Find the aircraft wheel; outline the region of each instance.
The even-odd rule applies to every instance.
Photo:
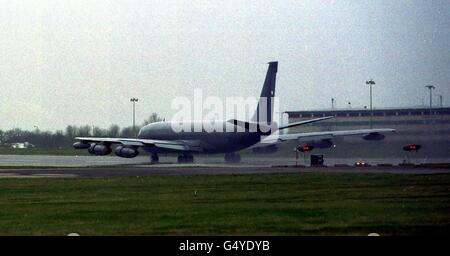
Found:
[[[151,163],[154,164],[159,163],[159,155],[158,157],[157,153],[153,153],[151,156]]]
[[[240,154],[236,154],[232,153],[234,154],[225,154],[225,162],[228,163],[239,163],[241,162],[241,158]]]
[[[179,164],[180,163],[193,163],[194,161],[193,155],[179,155],[177,160]]]
[[[235,154],[235,163],[240,163],[241,162],[241,158],[240,154]]]

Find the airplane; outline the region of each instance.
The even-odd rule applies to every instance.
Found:
[[[278,68],[278,61],[268,62],[269,65],[257,107],[253,116],[248,122],[234,119],[218,121],[224,127],[223,131],[198,131],[192,130],[177,132],[172,127],[172,123],[166,121],[151,123],[141,128],[136,138],[76,137],[73,147],[77,149],[88,149],[89,153],[96,155],[109,155],[112,151],[112,145],[116,145],[114,152],[118,157],[131,158],[139,155],[139,148],[151,154],[151,163],[159,163],[159,153],[178,153],[178,163],[190,163],[194,161],[193,154],[208,154],[225,153],[225,163],[237,163],[241,161],[240,155],[235,152],[252,147],[261,147],[291,140],[304,141],[309,139],[319,147],[328,147],[332,145],[331,139],[337,136],[362,135],[365,140],[380,140],[385,138],[383,133],[394,132],[395,130],[386,128],[343,131],[332,131],[307,133],[279,134],[279,132],[292,127],[299,126],[332,118],[333,116],[322,117],[278,126],[276,122],[272,122],[273,110],[273,104],[275,93],[276,76]],[[203,125],[210,121],[202,120],[200,121],[186,121],[187,126],[193,127],[197,125]]]

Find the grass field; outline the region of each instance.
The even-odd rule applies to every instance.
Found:
[[[118,178],[8,178],[0,179],[0,235],[64,235],[74,232],[84,235],[366,235],[374,231],[382,235],[417,234],[450,234],[450,174],[429,175],[356,174],[293,173],[288,174],[228,175],[124,177]]]

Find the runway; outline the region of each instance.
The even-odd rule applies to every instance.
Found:
[[[58,156],[36,155],[0,155],[0,167],[42,167],[84,167],[105,166],[128,165],[148,165],[150,161],[148,156],[139,156],[135,158],[122,158],[114,156]],[[308,159],[301,157],[296,160],[294,154],[283,157],[279,157],[270,155],[242,155],[242,165],[261,166],[265,167],[275,165],[288,165],[297,164],[309,165]],[[330,165],[343,164],[352,165],[356,162],[365,162],[373,165],[382,164],[391,164],[396,165],[405,161],[405,159],[397,158],[371,158],[367,159],[361,158],[329,158],[325,157],[325,164]],[[223,155],[195,155],[195,163],[199,164],[216,165],[224,165]],[[410,159],[410,162],[415,164],[432,163],[450,163],[450,158],[435,158],[431,159],[425,158]],[[162,165],[176,164],[177,160],[175,155],[160,155],[160,161]]]
[[[230,175],[239,174],[290,173],[303,173],[307,172],[324,173],[381,173],[404,174],[427,174],[450,173],[450,165],[434,167],[424,166],[397,166],[399,159],[369,159],[372,166],[362,167],[355,167],[352,163],[362,160],[354,159],[326,159],[327,167],[317,167],[295,166],[295,159],[251,156],[244,157],[242,163],[230,165],[224,163],[222,157],[212,156],[206,156],[196,158],[196,163],[190,164],[176,164],[176,157],[165,157],[160,164],[153,165],[148,163],[147,159],[143,157],[128,159],[108,156],[104,157],[86,156],[15,156],[0,155],[0,178],[21,177],[19,178],[60,177],[68,178],[73,177],[107,177],[173,175],[203,175],[226,174]],[[435,162],[444,161],[447,159],[435,159]],[[386,166],[377,166],[377,163],[384,163]],[[299,166],[303,164],[302,160],[298,162]],[[389,162],[397,162],[391,166]],[[328,164],[332,161],[336,164]]]
[[[0,155],[0,168],[3,166],[14,166],[21,167],[19,166],[36,167],[42,166],[63,167],[77,167],[96,166],[100,166],[126,164],[133,164],[148,163],[148,159],[143,157],[139,157],[132,159],[122,158],[110,156],[58,156],[36,155]]]

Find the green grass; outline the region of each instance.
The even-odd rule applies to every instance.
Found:
[[[450,234],[450,175],[338,174],[294,173],[290,174],[227,175],[126,177],[114,178],[70,178],[0,179],[0,235],[64,235],[75,231],[83,235],[364,235],[375,232],[385,235],[412,234]]]

